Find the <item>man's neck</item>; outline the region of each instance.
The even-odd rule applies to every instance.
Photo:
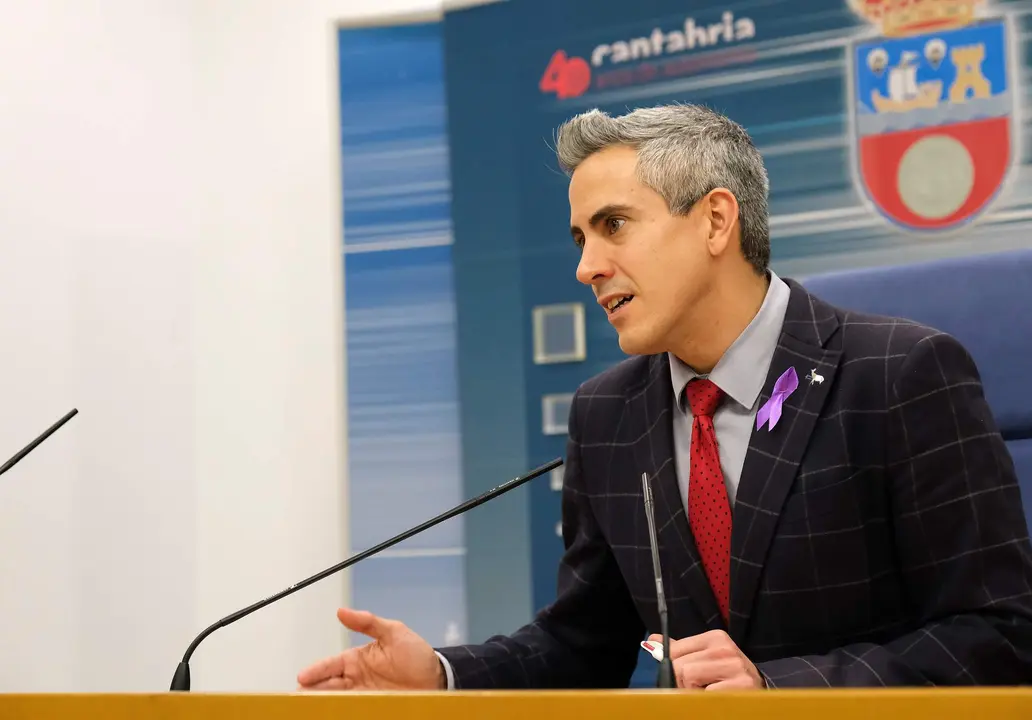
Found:
[[[694,310],[688,324],[691,328],[684,332],[682,342],[672,349],[673,354],[699,374],[709,374],[727,350],[743,332],[759,311],[764,301],[770,282],[770,276],[751,273],[741,281],[716,283],[709,297]]]

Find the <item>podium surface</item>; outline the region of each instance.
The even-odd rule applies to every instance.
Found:
[[[580,716],[601,720],[634,718],[716,718],[726,720],[761,717],[765,720],[905,720],[956,718],[991,718],[995,720],[1029,720],[1032,716],[1032,689],[939,689],[787,690],[717,693],[649,690],[641,691],[564,691],[389,693],[211,694],[0,694],[0,717],[4,720],[63,720],[79,719],[114,720],[186,720],[340,720],[344,718],[373,717],[395,720],[460,720],[464,718],[500,720],[575,720]]]

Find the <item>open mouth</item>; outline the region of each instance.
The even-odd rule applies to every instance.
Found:
[[[630,303],[633,299],[632,294],[620,297],[610,300],[606,307],[607,312],[611,315],[623,307]]]

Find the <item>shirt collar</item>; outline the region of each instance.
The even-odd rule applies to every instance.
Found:
[[[723,355],[708,377],[733,400],[746,409],[751,409],[759,396],[779,340],[791,290],[774,272],[769,270],[770,283],[762,305],[750,323]],[[671,379],[677,405],[683,410],[683,391],[687,383],[694,378],[707,376],[700,375],[674,355],[668,352]]]

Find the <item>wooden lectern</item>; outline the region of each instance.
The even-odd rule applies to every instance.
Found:
[[[487,692],[291,694],[80,694],[0,695],[0,720],[345,720],[375,718],[387,720],[576,720],[582,716],[589,720],[664,719],[684,720],[761,718],[767,720],[942,720],[949,718],[1005,720],[1032,720],[1032,689],[986,689],[784,690],[737,693],[715,693],[648,690],[644,691]]]

